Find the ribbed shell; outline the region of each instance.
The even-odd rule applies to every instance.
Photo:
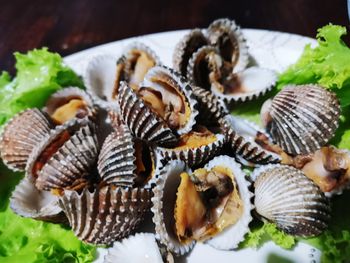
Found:
[[[113,247],[108,249],[108,253],[104,259],[104,263],[138,263],[142,262],[163,263],[163,260],[156,241],[154,234],[148,233],[139,233],[124,239],[119,242],[114,242]]]
[[[188,244],[181,244],[178,240],[174,231],[174,211],[177,193],[177,189],[180,183],[181,178],[180,175],[186,169],[184,162],[178,160],[174,161],[170,161],[160,172],[156,182],[156,185],[153,189],[154,196],[152,198],[152,206],[151,210],[154,214],[152,219],[155,225],[156,237],[160,242],[168,248],[168,250],[176,254],[182,255],[190,251],[196,242],[192,242]]]
[[[160,86],[156,81],[160,80],[175,89],[184,96],[185,100],[190,109],[190,114],[189,118],[183,127],[181,127],[175,131],[178,135],[182,135],[190,132],[192,128],[196,123],[195,119],[198,114],[197,105],[198,104],[195,96],[194,96],[192,88],[184,77],[183,77],[177,72],[170,68],[163,66],[158,66],[150,69],[145,76],[144,81],[139,85],[146,87],[151,87],[149,88]]]
[[[40,190],[63,189],[69,189],[78,185],[85,186],[88,182],[92,166],[96,163],[99,148],[97,141],[95,125],[86,119],[75,119],[61,126],[57,126],[57,128],[51,132],[49,136],[34,148],[30,156],[26,169],[27,175],[33,178],[32,171],[37,160],[43,151],[64,131],[71,131],[72,135],[49,159],[38,173],[35,184]]]
[[[124,125],[120,113],[115,110],[112,110],[112,109],[108,111],[108,118],[107,120],[113,128],[115,130],[116,130],[120,127],[118,126]]]
[[[193,53],[195,52],[201,47],[208,44],[208,41],[205,36],[200,29],[193,29],[180,40],[176,45],[174,49],[173,58],[173,67],[176,71],[181,73],[184,76],[186,76],[188,63]]]
[[[220,100],[211,92],[197,86],[193,86],[193,93],[195,96],[198,102],[199,108],[198,110],[200,113],[197,118],[199,119],[198,122],[201,123],[208,124],[217,123],[219,119],[224,117],[224,116],[228,114],[228,111],[224,103]]]
[[[117,59],[112,56],[106,55],[99,55],[92,58],[91,59],[88,64],[84,76],[84,82],[88,92],[92,95],[95,104],[103,108],[108,108],[113,100],[112,97],[112,91],[115,79],[116,65]]]
[[[333,137],[339,123],[340,109],[339,102],[335,94],[317,85],[302,85],[298,86],[292,85],[288,85],[281,91],[270,101],[266,102],[261,113],[265,125],[268,132],[276,143],[286,152],[294,155],[311,153],[323,146]]]
[[[218,249],[223,250],[231,250],[238,247],[239,243],[244,240],[244,236],[249,232],[249,224],[252,220],[251,211],[253,209],[253,205],[251,201],[253,194],[249,190],[250,184],[246,178],[246,175],[241,168],[240,164],[236,163],[234,159],[228,156],[223,155],[216,157],[209,162],[207,164],[204,168],[210,170],[216,166],[221,166],[226,167],[232,171],[237,188],[244,207],[243,208],[243,213],[240,219],[233,225],[229,226],[211,239],[206,242],[210,245]]]
[[[262,164],[277,163],[281,161],[281,157],[277,154],[266,150],[256,143],[254,141],[256,134],[259,130],[257,130],[252,126],[248,123],[241,119],[231,115],[227,115],[220,120],[221,127],[226,137],[226,141],[230,148],[231,153],[237,157],[241,161],[243,159],[248,162],[243,164],[248,164],[253,166],[256,164]],[[243,135],[242,129],[245,130]],[[249,136],[246,136],[248,132]],[[237,128],[239,125],[239,129]]]
[[[127,186],[131,187],[135,185],[138,177],[137,172],[137,167],[135,149],[135,139],[129,130],[125,125],[120,125],[117,130],[109,135],[106,139],[101,149],[98,160],[98,170],[101,178],[104,183],[108,184],[112,184],[120,186]],[[155,157],[152,149],[149,147],[150,155],[153,160],[154,166],[156,162]]]
[[[83,90],[79,88],[75,87],[69,87],[58,91],[50,96],[51,97],[47,100],[45,108],[43,110],[49,114],[50,116],[54,113],[56,109],[74,99],[78,99],[83,100],[86,104],[86,112],[87,114],[83,116],[77,116],[75,117],[82,118],[88,116],[92,117],[95,116],[96,112],[93,101],[92,96]]]
[[[167,161],[172,159],[173,160],[182,160],[190,167],[196,166],[210,159],[218,153],[222,148],[225,139],[224,135],[220,134],[215,134],[217,139],[212,143],[196,148],[176,149],[158,147],[157,150],[162,157]]]
[[[136,137],[144,140],[150,143],[153,143],[161,145],[167,145],[172,144],[177,141],[177,136],[173,132],[161,118],[150,109],[132,90],[125,82],[121,82],[120,89],[118,95],[118,101],[120,106],[121,114],[124,122],[129,128]]]
[[[235,21],[227,19],[217,19],[210,24],[207,30],[207,36],[211,44],[217,47],[220,51],[223,56],[225,54],[225,50],[223,50],[226,46],[222,49],[221,46],[223,38],[228,37],[233,48],[233,53],[230,60],[234,67],[234,73],[245,69],[249,61],[248,47],[245,39],[239,26],[236,25]]]
[[[138,188],[115,188],[107,186],[99,190],[97,188],[94,192],[90,192],[86,188],[80,194],[75,191],[65,191],[64,196],[60,198],[59,202],[69,221],[71,227],[75,234],[79,239],[92,244],[106,244],[108,245],[117,240],[127,236],[137,227],[142,220],[144,213],[149,209],[151,196],[152,192],[150,190]]]
[[[28,158],[34,147],[46,137],[47,137],[50,131],[54,126],[49,116],[45,113],[37,109],[28,109],[14,116],[5,126],[0,139],[0,153],[4,163],[11,169],[15,171],[24,171]]]
[[[21,181],[16,187],[11,196],[10,201],[10,206],[13,211],[17,214],[21,216],[35,219],[39,220],[48,221],[56,223],[61,223],[66,221],[61,209],[58,204],[58,197],[53,195],[49,192],[39,190],[34,186],[34,182],[30,178],[26,177],[21,180]]]
[[[282,165],[269,165],[264,167],[259,168],[253,172],[252,178],[256,178],[254,185],[255,189],[255,205],[257,213],[270,221],[276,223],[277,227],[289,234],[304,237],[314,236],[318,235],[327,228],[328,222],[330,218],[330,208],[328,200],[316,185],[309,179],[305,176],[303,172],[293,167]]]

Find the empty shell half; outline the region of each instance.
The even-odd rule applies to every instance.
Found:
[[[59,203],[67,217],[71,227],[75,234],[79,239],[88,243],[97,244],[106,244],[108,245],[117,240],[127,236],[137,227],[142,220],[144,213],[148,210],[150,205],[151,191],[146,189],[138,188],[117,188],[113,186],[106,186],[101,189],[96,189],[92,192],[85,188],[81,193],[75,191],[65,190],[64,195],[60,198]]]
[[[319,188],[313,181],[306,177],[303,172],[293,167],[285,165],[269,165],[258,168],[253,172],[252,177],[255,181],[254,185],[255,191],[255,205],[257,213],[264,218],[276,224],[278,228],[289,234],[297,236],[307,237],[319,235],[327,228],[330,217],[330,209],[329,202]]]
[[[5,126],[0,139],[0,151],[3,162],[11,169],[17,171],[24,171],[28,158],[35,146],[43,140],[47,136],[54,125],[49,116],[45,113],[37,109],[28,109],[14,116]]]
[[[275,142],[286,152],[293,155],[311,153],[323,146],[333,137],[339,123],[340,109],[339,102],[335,94],[319,86],[310,84],[311,85],[289,85],[285,87],[271,100],[265,102],[261,110],[261,115],[262,121],[267,131]]]

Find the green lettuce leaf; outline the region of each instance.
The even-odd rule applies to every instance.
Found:
[[[294,84],[317,83],[335,92],[340,100],[342,107],[350,106],[350,68],[349,64],[350,58],[350,49],[344,42],[341,37],[346,34],[346,27],[329,24],[319,29],[317,36],[318,45],[314,49],[309,45],[306,46],[302,55],[297,62],[280,75],[277,88],[282,89],[284,85],[292,83]]]
[[[27,108],[44,106],[47,99],[52,93],[66,86],[74,86],[83,87],[83,82],[70,68],[64,65],[62,59],[59,54],[49,52],[47,48],[40,49],[35,49],[25,54],[15,53],[17,74],[15,78],[11,81],[8,73],[3,72],[0,78],[0,126],[4,124],[7,120],[17,113]]]

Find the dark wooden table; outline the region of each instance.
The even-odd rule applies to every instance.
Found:
[[[47,46],[51,50],[65,55],[97,45],[137,35],[180,29],[198,27],[205,27],[216,18],[225,17],[235,19],[237,23],[243,27],[276,30],[290,32],[314,37],[318,28],[330,22],[336,24],[349,25],[346,6],[346,0],[218,0],[171,1],[161,0],[154,1],[150,0],[143,1],[129,0],[125,1],[109,0],[7,0],[0,0],[0,69],[14,72],[14,61],[12,53],[16,51],[24,52],[37,47]]]

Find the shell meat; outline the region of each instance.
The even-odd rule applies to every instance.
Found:
[[[41,190],[78,189],[82,189],[92,180],[90,172],[92,167],[96,162],[99,149],[96,136],[95,125],[90,121],[86,119],[73,119],[73,120],[61,126],[57,126],[51,133],[34,148],[28,159],[26,170],[27,175],[34,179],[36,187]]]
[[[97,244],[106,244],[108,245],[117,240],[127,236],[137,227],[142,220],[144,213],[148,210],[150,205],[151,191],[146,189],[138,188],[117,188],[113,186],[106,186],[101,189],[96,189],[92,192],[85,188],[81,194],[75,191],[65,190],[64,195],[60,198],[59,203],[67,217],[71,227],[75,234],[79,239],[88,243]]]
[[[118,59],[117,64],[116,74],[112,97],[114,99],[116,99],[118,94],[120,85],[120,81],[125,81],[133,90],[137,90],[139,87],[149,69],[157,65],[161,64],[159,59],[155,52],[147,46],[141,43],[136,42],[129,45],[125,50],[120,58]]]
[[[28,109],[14,116],[5,126],[0,139],[0,151],[3,162],[11,169],[17,171],[24,171],[28,158],[35,146],[43,140],[47,136],[54,125],[49,116],[45,113],[37,109]]]
[[[41,191],[37,189],[32,181],[29,177],[25,177],[16,187],[11,196],[10,201],[10,206],[13,211],[20,216],[25,217],[57,223],[61,223],[66,221],[61,209],[58,204],[58,197],[53,195],[49,192],[45,191]]]
[[[281,156],[276,153],[263,148],[256,141],[259,135],[264,135],[255,125],[240,118],[232,115],[227,115],[220,120],[221,125],[226,137],[227,143],[229,147],[229,152],[236,156],[239,161],[246,165],[253,166],[260,164],[277,163],[281,161]]]
[[[93,95],[94,103],[103,108],[109,108],[113,101],[115,101],[112,96],[113,92],[113,88],[115,80],[116,64],[117,60],[113,56],[105,55],[99,55],[92,58],[89,62],[86,68],[84,76],[84,82],[88,92]]]
[[[318,85],[289,85],[285,87],[271,100],[265,102],[261,110],[261,119],[267,131],[275,142],[287,153],[294,155],[311,153],[323,146],[333,137],[335,132],[338,127],[340,114],[340,107],[339,102],[335,94],[319,86]]]
[[[298,236],[307,237],[318,235],[327,228],[330,217],[330,207],[328,201],[317,185],[316,185],[301,171],[293,167],[285,165],[269,165],[256,169],[251,176],[255,179],[254,185],[255,191],[255,205],[257,213],[264,218],[276,224],[278,228],[289,234]]]
[[[217,47],[220,52],[222,58],[226,61],[231,64],[235,72],[241,71],[247,67],[249,59],[248,48],[246,41],[240,29],[233,20],[225,19],[217,19],[210,24],[206,32],[211,45]]]
[[[157,147],[157,150],[159,153],[165,160],[176,159],[182,160],[190,167],[196,166],[210,159],[218,153],[221,149],[224,143],[224,135],[210,131],[210,130],[203,126],[197,126],[194,127],[192,131],[186,134],[181,136],[177,144],[173,148]]]
[[[51,117],[57,124],[62,124],[66,122],[75,118],[84,118],[88,116],[91,117],[95,116],[96,112],[94,106],[92,97],[82,89],[75,87],[70,87],[58,91],[50,96],[46,103],[46,107],[44,109]]]
[[[132,187],[139,186],[143,186],[149,182],[154,176],[156,165],[156,159],[152,149],[144,142],[136,138],[135,139],[125,125],[120,125],[117,130],[109,135],[102,146],[98,161],[98,170],[102,181],[107,184],[112,184],[120,186],[128,186]]]
[[[192,55],[195,52],[200,48],[208,44],[208,41],[206,37],[200,29],[193,29],[180,40],[175,47],[173,55],[173,68],[178,72],[185,76],[187,71],[187,66]]]
[[[114,242],[112,247],[108,249],[108,253],[104,259],[104,263],[137,263],[141,262],[158,263],[162,263],[164,262],[156,241],[154,234],[148,233],[138,233],[134,235],[124,239],[119,242]]]

